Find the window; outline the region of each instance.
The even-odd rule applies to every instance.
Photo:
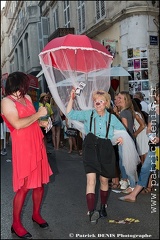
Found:
[[[41,17],[41,22],[39,22],[37,23],[38,31],[39,48],[39,52],[41,52],[41,51],[48,42],[48,30],[49,32],[48,26],[49,26],[48,22],[48,18],[46,17]]]
[[[69,1],[64,1],[64,18],[65,22],[64,25],[66,28],[70,28],[70,9],[69,11],[70,4],[69,6]]]
[[[97,21],[101,19],[105,16],[105,1],[96,1],[96,19]]]
[[[24,69],[24,59],[23,48],[23,44],[22,40],[19,44],[19,67],[20,71],[22,71],[23,73]]]
[[[11,73],[14,72],[14,60],[13,58],[10,62],[10,71]]]
[[[58,12],[58,8],[57,7],[53,9],[53,20],[54,28],[54,32],[58,27],[59,29],[59,25]]]
[[[30,57],[29,50],[29,46],[28,37],[28,33],[26,33],[25,38],[25,43],[26,55],[28,59]]]
[[[19,63],[18,54],[18,50],[16,48],[15,53],[15,62],[16,60],[15,65],[15,69],[19,70]]]
[[[80,33],[85,30],[85,2],[83,1],[77,1],[78,3],[78,29],[79,33]]]

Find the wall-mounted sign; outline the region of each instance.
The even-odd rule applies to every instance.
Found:
[[[154,36],[150,35],[149,38],[150,36],[150,45],[158,45],[158,36]]]

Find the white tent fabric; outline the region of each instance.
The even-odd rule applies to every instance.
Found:
[[[120,130],[122,131],[117,130],[115,131],[114,132],[114,136],[112,139],[112,144],[115,145],[116,139],[120,137],[124,138],[123,139],[122,150],[122,165],[125,167],[126,173],[128,176],[132,176],[136,182],[138,180],[137,171],[137,165],[141,162],[139,156],[139,155],[136,149],[135,144],[133,140],[130,136],[127,131]]]

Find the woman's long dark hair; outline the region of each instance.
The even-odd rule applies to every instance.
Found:
[[[22,72],[14,72],[10,74],[9,75],[6,81],[5,90],[5,96],[10,95],[18,91],[20,92],[20,96],[24,97],[24,96],[28,91],[30,83],[30,79],[27,74],[26,74]]]

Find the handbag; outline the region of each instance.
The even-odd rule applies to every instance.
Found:
[[[77,129],[73,128],[67,128],[66,132],[65,132],[68,137],[77,137],[78,133]]]

